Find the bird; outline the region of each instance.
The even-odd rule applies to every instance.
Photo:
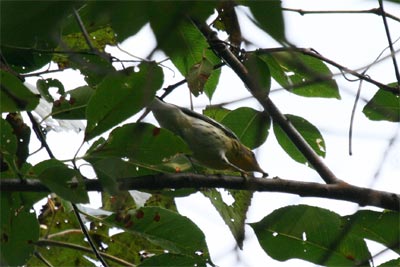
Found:
[[[197,162],[206,167],[217,170],[227,170],[240,172],[243,177],[247,177],[249,172],[260,172],[264,178],[269,175],[261,169],[257,161],[255,155],[250,149],[240,142],[239,138],[229,129],[216,121],[208,117],[188,109],[165,102],[156,97],[148,106],[161,127],[166,129],[177,135],[183,139],[193,153],[192,156]]]

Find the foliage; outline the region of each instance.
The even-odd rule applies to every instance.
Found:
[[[210,101],[217,87],[223,63],[212,50],[194,22],[207,20],[217,10],[220,15],[213,23],[214,27],[229,34],[233,49],[267,98],[273,79],[290,93],[305,97],[340,99],[340,92],[332,73],[321,59],[289,49],[277,51],[238,52],[236,45],[243,41],[234,7],[214,1],[145,2],[133,1],[107,2],[98,1],[26,2],[2,1],[1,6],[1,112],[1,179],[18,178],[23,180],[38,179],[53,193],[37,216],[32,209],[34,203],[47,195],[43,193],[1,192],[1,266],[44,266],[44,259],[55,265],[95,266],[95,258],[68,203],[88,203],[89,199],[84,183],[86,179],[75,165],[75,158],[69,162],[50,157],[32,167],[29,163],[29,148],[31,129],[45,142],[45,137],[39,124],[28,125],[21,116],[34,110],[42,99],[52,106],[49,118],[69,120],[85,120],[87,124],[83,141],[93,141],[83,157],[93,168],[104,189],[102,207],[95,212],[80,206],[85,218],[90,224],[89,231],[97,248],[111,265],[152,266],[213,266],[204,235],[198,226],[177,211],[174,202],[174,197],[183,196],[196,191],[163,190],[159,192],[146,191],[153,196],[142,207],[128,194],[122,192],[116,185],[117,179],[130,178],[162,172],[194,172],[193,164],[185,157],[190,151],[184,141],[170,132],[145,123],[124,123],[127,119],[144,109],[162,87],[164,81],[163,64],[145,60],[117,70],[113,62],[120,62],[105,52],[106,45],[114,45],[134,35],[147,23],[151,26],[158,44],[157,49],[161,50],[187,80],[191,92],[196,96],[204,91]],[[352,215],[342,216],[322,208],[300,205],[277,209],[258,222],[250,224],[265,252],[278,261],[299,258],[317,264],[332,266],[358,265],[369,266],[371,256],[364,239],[373,240],[398,253],[398,212],[359,211]],[[205,109],[204,113],[232,129],[244,144],[253,149],[267,142],[272,124],[274,134],[284,151],[297,162],[310,166],[302,153],[269,114],[245,106],[232,110],[217,108]],[[252,191],[228,191],[235,201],[231,206],[225,203],[220,192],[214,189],[203,192],[211,201],[229,227],[240,248],[243,244],[246,214],[253,195]],[[253,16],[252,21],[273,38],[282,43],[286,41],[281,1],[239,1],[239,5],[248,7]],[[56,63],[60,69],[78,69],[85,77],[86,85],[66,91],[63,84],[56,79],[39,79],[37,83],[39,94],[32,93],[23,83],[26,73],[38,70],[51,62]],[[399,96],[381,87],[362,110],[368,119],[399,122]],[[326,149],[324,138],[316,126],[300,116],[287,114],[286,118],[319,156],[325,157]],[[52,88],[57,88],[57,100],[50,92]],[[107,139],[98,136],[110,130]],[[195,165],[197,171],[209,172]],[[391,82],[392,89],[400,85]]]

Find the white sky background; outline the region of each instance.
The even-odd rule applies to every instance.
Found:
[[[327,150],[327,155],[324,161],[338,177],[352,184],[400,193],[400,143],[398,139],[390,150],[386,160],[381,164],[389,139],[396,135],[400,137],[398,124],[368,120],[361,111],[365,103],[360,100],[356,112],[353,136],[353,156],[348,156],[348,131],[351,112],[358,83],[350,83],[337,75],[342,100],[299,97],[281,90],[271,94],[271,98],[283,113],[289,113],[302,116],[319,128],[325,139]],[[387,41],[381,17],[371,14],[344,14],[302,15],[292,12],[284,12],[287,38],[298,47],[313,48],[326,57],[351,69],[357,69],[371,63],[387,45]],[[269,258],[260,247],[250,227],[246,226],[246,238],[243,251],[235,252],[235,242],[229,230],[208,200],[199,193],[176,201],[180,213],[192,219],[206,235],[208,246],[214,263],[221,267],[232,266],[273,266],[315,266],[310,263],[297,260],[278,262]],[[317,198],[301,198],[295,195],[276,193],[256,193],[248,214],[247,222],[256,222],[276,209],[292,204],[308,204],[329,209],[343,215],[352,214],[358,209],[357,205],[348,202],[328,200]],[[272,177],[278,176],[282,178],[303,181],[323,182],[315,171],[292,160],[278,145],[271,130],[266,143],[256,151],[260,164]],[[307,10],[364,10],[378,7],[377,1],[332,0],[283,0],[283,7],[297,8]],[[224,67],[218,89],[212,100],[213,104],[239,99],[250,95],[241,82],[230,70]],[[83,134],[76,134],[72,132],[49,132],[47,141],[58,159],[72,158],[83,139]],[[156,45],[155,40],[147,25],[137,35],[124,41],[120,46],[132,54],[145,58]],[[370,69],[368,73],[372,78],[384,83],[395,82],[395,77],[391,59],[388,58]],[[275,47],[276,43],[244,20],[241,28],[243,35],[261,48]],[[68,90],[84,84],[83,78],[75,70],[45,77],[58,77]],[[188,106],[189,100],[187,86],[181,86],[165,100],[176,104]],[[178,73],[165,70],[165,87],[182,79]],[[378,89],[374,86],[364,82],[361,95],[367,99],[371,98]],[[393,41],[400,37],[400,23],[388,19]],[[385,2],[385,10],[400,18],[400,9],[398,5]],[[260,109],[259,105],[253,101],[243,101],[227,106],[233,108],[245,105]],[[196,107],[201,107],[209,103],[205,95],[193,100]],[[133,59],[114,48],[109,48],[109,52],[121,59]],[[30,159],[32,164],[47,158],[43,150]],[[375,259],[376,265],[395,256],[387,253],[385,257]],[[166,57],[161,53],[156,53],[157,61]],[[373,252],[379,251],[384,247],[373,245]],[[31,151],[39,147],[39,143],[33,143]],[[89,169],[86,174],[90,177],[95,176]],[[278,89],[279,85],[273,82],[272,89]],[[35,84],[36,79],[28,79],[28,83]],[[155,123],[151,115],[146,120]],[[400,50],[400,41],[394,47]],[[330,68],[334,73],[338,73],[338,69]],[[373,176],[380,170],[378,177]],[[388,55],[387,49],[383,56]]]

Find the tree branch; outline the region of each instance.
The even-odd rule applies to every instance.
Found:
[[[212,31],[207,24],[194,21],[194,22],[206,38],[211,47],[218,56],[232,68],[232,69],[244,83],[247,88],[269,114],[272,118],[284,131],[295,145],[303,154],[309,162],[319,174],[324,181],[329,184],[338,183],[344,182],[337,178],[333,172],[325,165],[317,154],[305,140],[301,134],[297,130],[275,105],[269,97],[265,95],[263,88],[260,88],[246,68],[239,60],[229,49],[227,45],[218,38],[216,32]]]
[[[178,173],[176,174],[167,173],[163,174],[158,174],[126,178],[118,180],[118,188],[121,190],[160,190],[164,189],[203,188],[220,188],[242,190],[247,190],[261,192],[277,192],[295,194],[304,197],[316,197],[347,201],[359,204],[361,206],[369,205],[391,210],[400,211],[400,195],[393,193],[355,186],[344,183],[332,184],[324,184],[309,182],[303,182],[276,178],[274,179],[261,179],[248,177],[245,181],[242,177],[219,175],[206,175],[187,173]],[[46,186],[38,180],[33,179],[29,179],[22,181],[19,179],[0,179],[0,190],[3,192],[9,191],[18,192],[51,192]],[[103,189],[99,180],[85,180],[84,183],[88,191],[102,191]]]
[[[392,58],[393,64],[394,69],[397,80],[398,85],[400,86],[400,72],[397,63],[397,61],[395,56],[395,52],[393,47],[393,43],[391,37],[389,28],[386,17],[386,13],[384,11],[383,2],[382,0],[378,0],[380,8],[379,8],[382,14],[382,17],[385,30],[388,41],[389,46]]]
[[[287,11],[296,12],[303,16],[303,15],[310,14],[373,14],[382,16],[382,14],[385,14],[385,16],[394,20],[398,22],[400,22],[400,18],[397,17],[391,14],[384,12],[382,13],[381,9],[379,8],[374,8],[367,10],[308,10],[298,9],[286,8],[282,8],[283,11]]]

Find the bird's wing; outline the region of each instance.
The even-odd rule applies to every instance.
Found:
[[[198,113],[186,108],[180,107],[179,107],[182,111],[184,113],[189,116],[191,116],[202,120],[220,129],[228,136],[237,140],[239,140],[239,139],[234,132],[218,122],[208,117]]]

